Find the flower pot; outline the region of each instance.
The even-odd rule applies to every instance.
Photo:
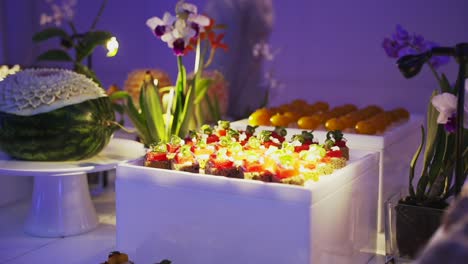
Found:
[[[399,193],[390,198],[386,203],[386,217],[385,221],[386,243],[386,254],[389,258],[393,258],[396,263],[405,263],[414,259],[425,246],[440,225],[445,210],[435,208],[411,205],[406,204],[402,202],[402,195]]]

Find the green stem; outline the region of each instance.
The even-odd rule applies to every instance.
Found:
[[[179,93],[182,92],[184,92],[186,86],[185,83],[186,82],[184,74],[182,73],[183,69],[183,65],[182,56],[177,56],[177,61],[178,69],[180,76],[180,80],[178,80],[182,85],[177,84],[178,87],[177,88]]]
[[[73,22],[71,21],[68,22],[68,23],[73,33],[73,35],[77,35],[79,34]]]
[[[93,22],[89,31],[90,31],[90,32],[94,30],[107,4],[108,0],[103,0],[103,1],[99,9],[98,13]]]
[[[434,75],[438,82],[439,83],[443,82],[442,81],[438,73],[430,62],[427,63],[430,69]]]

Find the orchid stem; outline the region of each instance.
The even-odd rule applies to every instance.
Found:
[[[68,23],[74,35],[78,35],[78,32],[73,22],[71,21],[68,22]]]
[[[438,73],[430,62],[427,63],[430,69],[439,83],[441,83],[442,80],[441,79]]]
[[[89,31],[93,31],[97,25],[98,22],[107,4],[108,0],[103,0],[103,1],[99,9],[98,13],[93,22]]]

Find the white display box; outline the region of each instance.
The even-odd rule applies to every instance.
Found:
[[[263,263],[276,264],[293,263],[298,264],[337,263],[366,263],[372,256],[369,252],[375,245],[378,181],[378,153],[352,150],[347,166],[327,176],[322,176],[318,182],[308,182],[305,187],[196,174],[143,167],[141,161],[117,166],[116,192],[117,249],[130,254],[137,263],[152,263],[166,258],[178,263],[204,264],[209,263]]]
[[[391,196],[408,186],[409,168],[411,160],[421,141],[421,132],[420,127],[423,123],[424,118],[420,115],[411,115],[409,120],[401,124],[389,128],[385,133],[378,135],[364,135],[344,132],[344,136],[347,140],[347,146],[352,149],[368,150],[378,152],[380,156],[379,173],[379,189],[378,202],[377,229],[381,236],[380,240],[379,253],[384,253],[385,249],[383,233],[384,233],[384,219],[385,215],[384,204]],[[231,122],[231,127],[238,129],[244,129],[248,124],[248,119]],[[313,133],[318,140],[323,143],[326,138],[326,131],[316,129]],[[293,128],[288,128],[288,137],[296,134],[300,134],[303,129]],[[261,126],[256,130],[272,130],[274,127]]]

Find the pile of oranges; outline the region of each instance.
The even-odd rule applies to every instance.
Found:
[[[384,132],[391,125],[409,119],[409,113],[406,109],[398,108],[388,111],[384,111],[381,107],[374,105],[370,105],[360,109],[352,104],[347,104],[331,108],[328,103],[319,101],[309,105],[305,100],[297,99],[290,103],[271,108],[261,108],[252,113],[249,117],[249,125],[269,126],[296,127],[302,129],[315,130],[317,129],[340,130],[362,134],[367,134],[371,135]]]

